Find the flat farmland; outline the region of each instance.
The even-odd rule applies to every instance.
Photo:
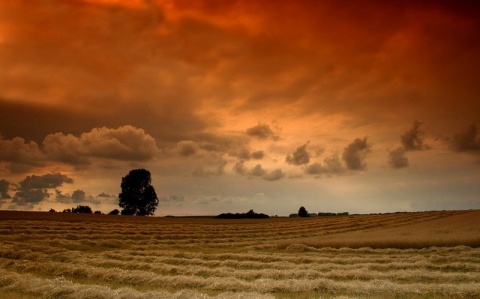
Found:
[[[0,298],[476,298],[480,297],[480,210],[465,211],[445,211],[300,218],[276,218],[252,220],[225,220],[206,218],[164,218],[56,213],[0,211]]]

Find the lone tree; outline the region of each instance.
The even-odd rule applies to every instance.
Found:
[[[151,184],[151,175],[149,171],[144,169],[137,169],[129,171],[129,174],[122,178],[121,188],[122,190],[119,196],[119,206],[124,210],[120,211],[122,215],[135,215],[142,216],[153,215],[159,203],[158,199],[153,186]]]
[[[309,214],[306,209],[302,206],[299,208],[298,215],[300,217],[309,217]]]

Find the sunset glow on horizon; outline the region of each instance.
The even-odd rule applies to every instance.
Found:
[[[288,215],[304,205],[310,212],[344,212],[359,213],[480,208],[480,5],[445,1],[346,1],[263,1],[71,0],[33,1],[14,0],[0,2],[0,210],[61,210],[84,203],[106,213],[117,207],[121,178],[132,169],[145,168],[152,173],[152,183],[160,200],[156,215],[211,215],[226,212],[245,212],[251,209],[272,215]]]

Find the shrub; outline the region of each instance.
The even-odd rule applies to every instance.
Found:
[[[121,212],[117,209],[115,209],[111,211],[107,214],[112,215],[119,215],[120,213]]]
[[[79,205],[75,208],[72,208],[72,213],[84,213],[91,214],[92,212],[92,211],[91,207],[87,206]]]

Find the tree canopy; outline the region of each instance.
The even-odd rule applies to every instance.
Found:
[[[309,217],[309,213],[308,212],[305,208],[306,207],[301,206],[299,209],[298,214],[299,217]]]
[[[122,191],[119,195],[119,206],[124,210],[120,211],[122,215],[133,215],[144,216],[153,215],[159,203],[154,187],[151,184],[151,175],[149,171],[144,169],[136,169],[130,171],[126,176],[122,178],[121,187]]]

